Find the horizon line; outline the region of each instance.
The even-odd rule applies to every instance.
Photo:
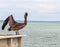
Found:
[[[27,21],[32,21],[35,22],[33,21],[39,22],[39,20],[29,20]],[[22,20],[15,20],[18,21],[24,21]],[[4,21],[5,20],[0,20],[0,21]],[[43,22],[43,20],[40,21]],[[47,20],[46,22],[48,22]],[[49,21],[50,21],[50,20],[49,19]],[[53,22],[54,22],[54,21],[53,20]],[[59,22],[59,21],[58,20],[58,22]]]

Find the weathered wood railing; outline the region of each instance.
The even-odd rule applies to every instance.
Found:
[[[0,34],[0,47],[21,47],[22,46],[21,42],[21,38],[26,35],[11,35],[7,34],[9,35]]]

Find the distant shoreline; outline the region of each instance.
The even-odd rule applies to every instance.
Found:
[[[37,22],[46,23],[60,23],[60,21],[27,21],[30,22],[34,22],[39,23]],[[18,22],[23,22],[25,21],[19,20],[15,20]],[[0,20],[0,22],[3,22],[5,20]]]

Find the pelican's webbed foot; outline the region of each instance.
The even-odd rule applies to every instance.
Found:
[[[16,35],[19,35],[19,32],[17,30]]]

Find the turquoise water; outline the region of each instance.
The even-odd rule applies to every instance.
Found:
[[[29,22],[27,26],[19,32],[21,33],[19,34],[26,34],[28,36],[23,37],[22,40],[22,47],[60,47],[60,23],[58,22],[59,23],[55,22]],[[8,32],[7,28],[9,27],[8,24],[3,32],[1,29],[2,23],[0,21],[0,33],[7,34],[15,34],[15,32]]]

